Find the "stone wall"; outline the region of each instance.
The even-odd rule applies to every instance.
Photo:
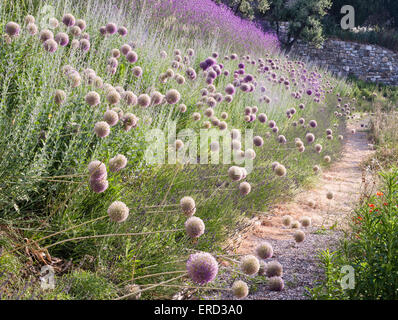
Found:
[[[322,47],[318,49],[311,46],[305,43],[301,42],[296,43],[292,49],[293,53],[301,58],[305,61],[312,62],[317,64],[340,76],[345,76],[352,74],[362,80],[381,83],[398,86],[398,54],[390,50],[374,45],[369,45],[330,39],[325,41]]]
[[[307,62],[319,65],[327,69],[331,72],[339,76],[345,77],[352,74],[361,80],[398,86],[398,53],[392,51],[376,45],[370,45],[352,42],[348,42],[339,40],[327,39],[320,48],[316,48],[299,40],[292,48],[292,54],[302,59]],[[282,23],[281,28],[281,33],[286,37],[288,27],[288,23]]]

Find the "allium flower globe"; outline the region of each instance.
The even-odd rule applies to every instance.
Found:
[[[186,265],[187,271],[189,276],[193,282],[200,285],[204,285],[212,281],[216,278],[218,271],[218,264],[215,258],[208,253],[202,252],[200,253],[191,254],[188,260]]]
[[[108,208],[107,212],[109,216],[111,221],[119,223],[123,222],[128,218],[129,214],[129,209],[126,205],[126,204],[120,201],[114,201]]]

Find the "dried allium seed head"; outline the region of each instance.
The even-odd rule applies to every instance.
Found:
[[[10,21],[5,26],[5,33],[11,37],[15,37],[19,35],[20,31],[20,27],[17,23]]]
[[[241,299],[242,299],[248,296],[249,290],[248,285],[244,282],[240,280],[238,280],[234,282],[231,288],[232,293],[236,298]]]
[[[238,181],[242,179],[243,173],[240,167],[236,166],[231,166],[228,171],[228,176],[234,181]]]
[[[309,227],[311,224],[311,218],[306,216],[305,216],[301,218],[300,221],[301,225],[304,227]]]
[[[136,52],[132,50],[131,50],[127,53],[126,58],[129,63],[133,63],[137,62],[138,58],[138,56]]]
[[[259,147],[263,146],[264,142],[262,138],[259,136],[255,136],[253,139],[253,144],[258,147]]]
[[[186,216],[193,216],[196,211],[196,206],[195,202],[193,198],[188,196],[184,196],[180,201],[180,203],[181,209]]]
[[[214,280],[218,272],[218,264],[216,260],[213,256],[208,253],[201,252],[199,253],[191,254],[188,260],[186,265],[188,274],[192,281],[197,284],[202,285],[206,284]]]
[[[65,14],[62,19],[62,21],[67,27],[71,27],[75,25],[75,21],[76,21],[74,16],[71,14]]]
[[[179,110],[181,113],[185,113],[187,110],[187,106],[184,104],[180,104],[179,106]]]
[[[325,156],[324,159],[325,162],[330,163],[331,161],[331,157],[329,156]]]
[[[195,112],[192,116],[194,121],[198,121],[202,118],[201,117],[200,113]]]
[[[266,273],[267,277],[272,277],[276,276],[281,277],[283,274],[283,267],[279,262],[274,260],[266,264]]]
[[[280,277],[272,277],[268,280],[268,284],[269,290],[274,291],[282,291],[284,288],[284,282],[282,278]]]
[[[107,110],[104,114],[103,120],[104,119],[109,125],[110,126],[114,126],[118,123],[119,119],[118,113],[112,110]]]
[[[31,35],[36,35],[38,31],[38,30],[37,26],[33,23],[29,23],[31,24],[28,24],[26,28],[27,28],[28,33]]]
[[[316,144],[315,147],[316,152],[321,153],[322,149],[322,145],[320,144]]]
[[[248,275],[252,275],[256,274],[259,270],[260,266],[258,258],[253,255],[246,255],[241,261],[241,269],[244,273]]]
[[[149,95],[145,94],[141,94],[141,96],[140,94],[137,100],[138,105],[144,108],[148,107],[151,103],[151,99]]]
[[[55,103],[60,105],[61,104],[66,100],[66,94],[63,90],[57,89],[55,92],[54,97]]]
[[[90,162],[88,166],[88,171],[90,175],[93,180],[101,180],[106,179],[107,175],[106,167],[104,163],[103,163],[98,160],[94,160]]]
[[[117,172],[121,170],[126,167],[127,163],[127,159],[124,155],[120,154],[117,155],[109,160],[109,168],[111,172]]]
[[[106,98],[108,103],[111,105],[114,105],[119,103],[121,98],[119,92],[114,89],[115,90],[112,90],[108,93]]]
[[[140,66],[136,66],[132,69],[132,73],[136,78],[137,76],[137,78],[142,76],[143,72],[142,68]]]
[[[253,149],[249,148],[250,149],[245,150],[245,158],[251,160],[255,159],[256,155],[255,151]]]
[[[81,39],[79,42],[79,47],[82,51],[86,52],[89,51],[91,44],[90,46],[90,41],[86,39]]]
[[[282,217],[282,222],[284,226],[289,227],[290,227],[293,221],[292,217],[290,215],[286,215]]]
[[[108,180],[104,179],[93,179],[91,176],[90,179],[90,186],[93,192],[97,193],[101,193],[107,190],[109,184]]]
[[[178,139],[174,142],[174,149],[177,151],[181,150],[184,146],[184,144],[182,140]]]
[[[326,195],[326,198],[330,200],[332,200],[334,196],[332,192],[330,191],[328,191]]]
[[[126,104],[130,106],[134,106],[138,103],[138,99],[136,95],[131,91],[125,91],[123,95],[123,98]]]
[[[114,201],[108,208],[107,212],[109,216],[111,221],[120,223],[125,221],[128,218],[129,214],[129,209],[126,205],[126,204],[120,201]]]
[[[296,230],[293,236],[294,240],[298,243],[303,242],[305,239],[305,233],[301,230]]]
[[[88,105],[93,106],[98,106],[96,105],[100,104],[100,96],[97,92],[93,91],[89,91],[85,97],[85,100]]]
[[[81,31],[80,27],[79,27],[76,25],[74,25],[74,26],[70,28],[70,33],[75,37],[79,37],[81,35]]]
[[[44,49],[48,52],[53,53],[58,49],[58,45],[56,41],[52,39],[49,39],[45,41],[43,45]]]
[[[99,121],[101,122],[97,122],[94,127],[94,131],[97,136],[101,138],[103,138],[109,135],[110,131],[110,127],[108,123],[104,121]]]
[[[262,259],[267,259],[272,257],[273,255],[273,248],[269,242],[264,241],[259,245],[257,246],[256,251],[257,256]]]
[[[122,26],[123,27],[119,27],[117,31],[120,36],[126,36],[128,32],[127,28]]]
[[[62,32],[59,32],[55,37],[55,41],[61,46],[66,46],[69,42],[69,37],[66,33]]]
[[[251,185],[247,182],[242,182],[241,184],[240,182],[239,188],[240,194],[244,196],[250,193],[251,189]]]
[[[310,143],[314,142],[315,141],[315,137],[314,134],[310,133],[307,133],[305,137],[307,142]]]
[[[198,238],[202,235],[203,235],[205,230],[205,226],[204,222],[200,218],[193,216],[189,218],[188,218],[185,223],[185,228],[187,235],[191,238]]]
[[[24,21],[26,25],[35,23],[35,19],[34,16],[30,15],[29,15],[25,16],[25,17]]]
[[[59,21],[55,18],[50,18],[49,20],[49,24],[50,28],[54,29],[58,28],[59,24]]]
[[[287,171],[285,167],[281,164],[277,164],[274,170],[274,171],[277,176],[282,177],[286,175]]]
[[[116,24],[112,23],[108,23],[107,25],[106,23],[105,29],[106,27],[106,31],[108,34],[112,34],[111,35],[116,33],[117,32],[117,28]]]
[[[42,29],[44,30],[41,30],[39,35],[40,41],[44,43],[46,41],[50,39],[53,39],[53,35],[52,31],[51,31],[47,29]]]

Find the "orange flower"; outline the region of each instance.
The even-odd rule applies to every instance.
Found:
[[[374,208],[374,204],[369,204],[369,207]]]
[[[384,193],[380,192],[375,193],[378,195],[376,196],[383,196],[383,194]]]
[[[384,206],[387,206],[389,204],[387,203],[383,203]]]

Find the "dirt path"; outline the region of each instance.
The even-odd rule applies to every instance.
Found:
[[[271,243],[274,249],[274,256],[266,261],[277,260],[283,265],[284,273],[285,289],[280,292],[272,292],[266,289],[266,285],[259,283],[251,285],[252,289],[247,299],[305,299],[305,287],[312,287],[321,274],[317,257],[319,250],[328,248],[334,251],[338,240],[343,234],[350,213],[354,207],[365,185],[363,182],[369,180],[365,172],[361,169],[360,164],[373,153],[368,143],[367,134],[360,126],[367,121],[355,121],[348,126],[345,136],[345,143],[341,160],[336,162],[326,171],[322,172],[319,182],[315,188],[301,192],[291,202],[280,204],[272,208],[266,215],[255,218],[252,222],[252,227],[241,236],[238,242],[235,253],[242,254],[253,254],[254,250],[258,244],[265,240]],[[312,226],[303,230],[306,234],[306,240],[297,245],[292,238],[294,230],[283,226],[281,218],[285,215],[289,215],[297,220],[304,216],[312,217]],[[226,268],[220,275],[221,281],[230,285],[234,281]],[[232,295],[227,292],[213,299],[231,299]],[[327,199],[325,194],[330,191],[335,195],[331,201]],[[316,206],[310,207],[309,202],[314,201]],[[356,133],[352,134],[350,129],[356,129]]]

